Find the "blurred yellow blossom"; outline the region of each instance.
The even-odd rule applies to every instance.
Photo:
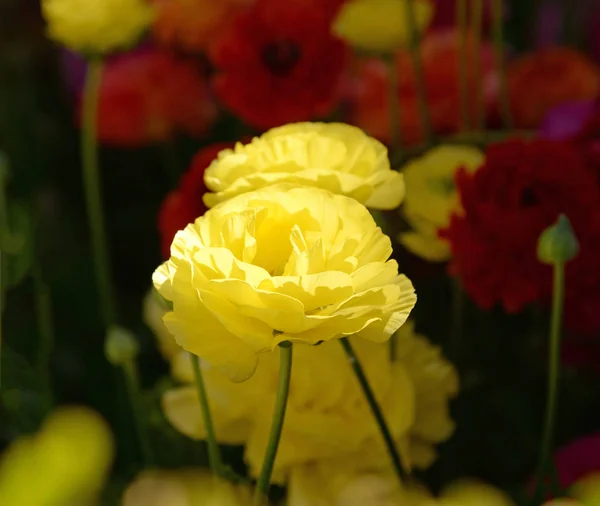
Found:
[[[357,127],[341,123],[311,123],[305,122],[273,128],[247,145],[238,143],[234,148],[222,151],[205,172],[205,182],[208,189],[213,192],[204,194],[204,202],[209,207],[237,195],[277,183],[289,183],[299,186],[310,186],[319,187],[357,200],[368,207],[379,209],[394,209],[400,204],[404,195],[403,177],[398,172],[391,170],[386,147],[375,139],[370,137]]]
[[[413,231],[400,234],[399,241],[411,252],[429,261],[444,261],[449,259],[451,255],[450,247],[446,241],[438,237],[438,230],[448,226],[452,213],[459,209],[460,204],[454,181],[454,175],[461,166],[470,172],[474,171],[484,162],[484,155],[475,147],[443,145],[432,149],[423,156],[407,163],[401,170],[405,178],[407,193],[402,209],[403,214]]]
[[[334,23],[333,32],[358,49],[375,52],[392,52],[406,45],[409,41],[410,33],[408,25],[406,0],[350,0],[343,5]],[[416,23],[415,29],[419,33],[424,31],[428,26],[433,16],[434,8],[431,0],[412,0],[414,4],[415,19]]]
[[[47,22],[49,37],[55,41],[74,51],[86,54],[102,54],[121,49],[125,49],[134,44],[148,27],[153,17],[153,10],[145,0],[42,0],[42,13]]]
[[[496,488],[481,482],[474,480],[460,480],[445,488],[437,501],[432,502],[430,506],[515,506],[514,503],[506,493]]]
[[[72,407],[59,409],[50,416],[36,435],[19,439],[3,454],[0,466],[0,496],[2,504],[13,506],[70,506],[74,504],[84,504],[98,493],[106,476],[113,454],[112,439],[106,424],[97,414],[85,408]]]
[[[388,260],[392,251],[389,238],[382,233],[365,207],[353,199],[315,188],[298,188],[287,185],[278,185],[240,195],[215,207],[177,234],[171,247],[171,258],[155,271],[153,281],[160,294],[173,303],[173,309],[162,318],[167,328],[182,347],[222,370],[234,381],[245,381],[254,374],[260,352],[270,352],[282,341],[311,345],[354,334],[375,342],[385,342],[406,320],[416,301],[413,285],[404,275],[399,275],[396,260]]]
[[[550,501],[544,504],[544,506],[596,506],[600,505],[600,471],[592,473],[577,481],[570,489],[570,494],[571,498],[561,498]]]
[[[217,477],[202,469],[165,470],[157,470],[147,471],[140,474],[129,486],[123,495],[122,506],[249,506],[251,502],[251,488],[241,485],[236,485]]]
[[[146,295],[143,302],[143,318],[145,323],[155,335],[160,352],[167,360],[171,360],[176,354],[183,350],[177,343],[174,338],[165,326],[162,320],[165,314],[169,309],[155,289],[153,287]]]

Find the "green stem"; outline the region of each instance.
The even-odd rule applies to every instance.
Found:
[[[116,322],[116,314],[114,292],[112,284],[107,242],[102,204],[102,194],[99,173],[99,167],[97,133],[97,116],[98,100],[103,68],[103,63],[101,59],[95,58],[89,60],[83,96],[82,115],[81,149],[84,189],[86,198],[88,221],[91,237],[96,277],[99,293],[99,299],[104,323],[107,328]]]
[[[465,294],[458,278],[453,278],[452,281],[453,290],[452,307],[453,311],[452,324],[452,339],[451,346],[449,350],[451,358],[456,365],[459,361],[459,351],[461,348],[461,344],[463,337],[463,327],[465,298]]]
[[[483,4],[483,0],[473,0],[473,24],[474,46],[474,61],[476,92],[476,104],[475,125],[477,130],[481,132],[485,131],[486,124],[485,119],[485,96],[483,88],[482,53],[482,42],[483,20],[484,13]]]
[[[283,426],[287,404],[291,376],[292,360],[292,343],[285,341],[279,345],[280,349],[280,364],[279,379],[275,402],[275,406],[272,421],[269,438],[267,445],[260,475],[257,482],[254,498],[254,506],[259,506],[264,504],[269,491],[271,477],[279,443]]]
[[[427,100],[427,92],[426,83],[419,45],[419,35],[418,31],[415,11],[414,0],[408,0],[405,2],[406,10],[407,26],[409,34],[409,50],[415,75],[415,79],[420,120],[424,140],[426,144],[431,144],[433,140],[433,131],[430,113]]]
[[[39,335],[37,362],[38,372],[49,392],[51,392],[50,360],[55,341],[52,312],[52,305],[50,289],[43,279],[39,260],[35,259],[32,268],[32,274],[34,285],[35,297]]]
[[[386,56],[385,61],[388,68],[389,83],[388,87],[390,126],[390,147],[394,156],[401,152],[403,143],[402,138],[402,127],[401,106],[399,96],[399,79],[397,62],[393,53]]]
[[[190,353],[190,358],[192,365],[202,416],[206,432],[210,467],[212,471],[215,475],[222,475],[224,470],[219,447],[217,441],[212,420],[208,397],[203,380],[202,374],[198,357]]]
[[[356,354],[352,346],[347,338],[342,338],[340,341],[357,378],[371,410],[375,418],[383,437],[394,467],[396,473],[401,483],[406,477],[406,473],[404,469],[394,440],[385,420],[384,416],[378,404],[376,399]]]
[[[122,368],[125,379],[129,400],[134,420],[136,432],[142,455],[143,460],[145,467],[153,466],[154,461],[153,454],[144,422],[142,418],[140,407],[140,389],[138,371],[134,360],[129,360],[123,364]]]
[[[461,132],[469,132],[469,118],[468,87],[467,60],[467,0],[457,0],[456,6],[457,10],[457,21],[459,33],[459,52],[458,56],[459,76],[459,90],[460,100],[461,122]]]
[[[548,380],[548,387],[544,429],[541,442],[540,455],[537,470],[537,483],[534,496],[534,504],[541,502],[544,486],[544,480],[549,463],[553,446],[556,421],[560,364],[560,348],[564,294],[564,263],[559,262],[554,264],[552,312],[550,330],[549,367]]]
[[[499,77],[500,113],[503,121],[504,127],[508,129],[512,129],[513,125],[512,115],[510,107],[510,100],[508,91],[508,87],[505,58],[505,49],[503,25],[503,0],[492,0],[492,12],[493,22],[494,44],[495,64]]]

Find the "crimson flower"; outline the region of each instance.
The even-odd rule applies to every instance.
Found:
[[[500,302],[508,312],[520,311],[527,303],[539,300],[547,302],[551,293],[551,268],[538,262],[536,253],[538,237],[545,228],[554,222],[560,213],[567,215],[582,246],[580,255],[566,265],[568,285],[575,289],[586,281],[580,272],[587,262],[587,244],[594,235],[591,222],[600,208],[600,190],[594,173],[583,152],[572,143],[539,139],[529,142],[515,139],[489,146],[484,165],[472,175],[461,169],[455,176],[463,211],[452,217],[450,225],[441,234],[450,241],[453,252],[450,271],[460,278],[465,289],[479,306],[488,308]],[[596,256],[597,248],[590,253]]]
[[[286,123],[308,120],[329,113],[338,100],[340,82],[347,52],[345,44],[330,33],[331,13],[318,7],[319,3],[314,0],[257,0],[250,8],[239,14],[222,34],[209,48],[209,56],[217,71],[214,81],[214,89],[219,99],[234,113],[247,123],[257,128],[266,129]]]
[[[182,177],[178,187],[167,195],[161,206],[158,219],[158,226],[161,243],[161,251],[164,258],[170,258],[170,246],[177,231],[184,229],[186,225],[193,222],[206,211],[202,197],[207,190],[204,184],[204,171],[216,157],[220,151],[232,147],[231,143],[215,143],[201,149],[195,156],[188,171]]]

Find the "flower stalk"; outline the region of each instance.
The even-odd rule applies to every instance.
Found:
[[[83,95],[82,112],[81,150],[84,190],[86,199],[88,223],[90,229],[95,272],[99,295],[99,300],[103,321],[106,328],[116,323],[116,312],[114,294],[112,282],[102,203],[102,195],[99,172],[97,125],[98,101],[104,62],[99,58],[91,58],[88,62],[88,66]]]
[[[282,431],[288,399],[292,364],[292,343],[285,341],[279,344],[280,352],[280,364],[279,379],[275,402],[275,406],[269,438],[261,471],[256,486],[253,505],[258,506],[264,504],[269,491],[271,477]]]
[[[347,338],[342,338],[340,341],[357,378],[371,410],[375,418],[383,437],[393,464],[394,469],[401,483],[403,483],[406,477],[406,473],[403,467],[402,462],[392,435],[385,420],[383,413],[376,399],[357,356],[351,344]]]
[[[223,476],[224,468],[219,448],[217,441],[213,424],[208,397],[205,387],[198,357],[190,353],[190,358],[194,375],[203,421],[206,430],[209,462],[211,470],[215,475]]]
[[[32,275],[34,286],[37,320],[39,336],[37,360],[37,366],[40,378],[42,378],[49,395],[51,395],[51,387],[50,360],[55,341],[52,310],[52,302],[50,290],[43,277],[39,260],[35,259],[32,268]]]
[[[390,129],[390,145],[393,155],[396,156],[402,151],[403,142],[402,135],[402,120],[401,107],[399,97],[399,81],[398,66],[395,58],[393,54],[388,54],[385,58],[385,62],[387,66],[389,79],[388,89],[389,105]]]

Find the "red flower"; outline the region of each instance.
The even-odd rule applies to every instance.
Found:
[[[204,214],[206,208],[203,203],[202,197],[207,190],[204,184],[204,171],[216,157],[220,151],[232,147],[232,143],[215,143],[200,150],[195,156],[190,167],[181,179],[178,188],[168,194],[162,204],[158,219],[158,226],[161,242],[161,250],[164,258],[170,258],[170,246],[177,231],[184,229],[188,224],[194,222],[196,218]]]
[[[538,262],[536,253],[538,237],[543,230],[555,221],[560,213],[567,214],[582,245],[582,253],[566,265],[568,284],[575,290],[585,260],[584,246],[593,235],[590,220],[600,208],[600,191],[594,174],[581,151],[573,144],[567,142],[510,140],[489,147],[484,165],[474,175],[459,170],[456,180],[464,212],[452,217],[450,226],[441,233],[450,241],[454,255],[450,265],[451,272],[460,278],[466,290],[479,306],[489,308],[499,301],[508,312],[518,311],[531,302],[538,300],[547,301],[551,292],[551,268]]]
[[[250,125],[264,129],[290,122],[302,121],[327,114],[335,104],[338,97],[339,84],[346,56],[346,45],[330,34],[330,18],[314,0],[258,0],[251,8],[238,16],[227,30],[211,46],[209,55],[218,72],[214,82],[215,93],[229,109]]]
[[[600,432],[579,439],[559,449],[555,455],[555,464],[561,486],[566,489],[570,487],[581,479],[595,472],[600,472]]]
[[[151,49],[146,51],[123,56],[108,64],[103,75],[99,99],[98,134],[101,142],[119,145],[132,146],[164,141],[173,136],[177,130],[195,136],[203,136],[216,117],[216,107],[210,100],[206,83],[201,71],[194,62],[178,58],[156,49]]]
[[[421,50],[429,108],[434,131],[439,134],[453,133],[459,130],[461,120],[459,86],[459,39],[457,30],[438,30],[429,34],[424,38]],[[390,139],[389,130],[390,126],[388,89],[389,83],[387,66],[379,59],[368,59],[357,62],[348,87],[348,99],[350,107],[349,121],[365,130],[385,143]],[[423,140],[414,72],[411,60],[406,52],[400,52],[395,56],[400,78],[398,92],[400,104],[403,142],[409,145],[417,144]],[[485,43],[482,49],[484,92],[486,113],[490,112],[494,101],[495,83],[491,47]],[[475,75],[474,64],[476,53],[473,36],[469,35],[467,39],[467,57],[469,110],[472,122],[475,117],[478,85]]]
[[[512,113],[516,126],[524,128],[537,128],[550,110],[559,105],[569,102],[583,100],[590,100],[598,97],[600,90],[600,69],[583,54],[575,50],[564,48],[553,48],[526,55],[512,62],[507,69],[509,94]]]

